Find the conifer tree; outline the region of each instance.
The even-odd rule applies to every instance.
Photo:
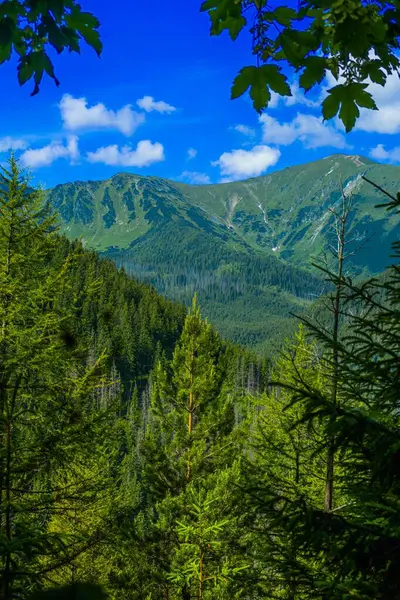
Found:
[[[303,422],[311,429],[319,422],[321,435],[327,445],[333,437],[340,466],[339,478],[343,500],[329,512],[315,506],[304,493],[296,498],[275,496],[269,516],[273,524],[280,524],[291,544],[305,559],[307,566],[318,563],[318,572],[313,574],[309,568],[297,571],[297,582],[301,584],[304,597],[336,600],[353,597],[365,600],[386,600],[399,598],[400,582],[400,529],[399,514],[400,500],[399,467],[400,431],[398,397],[400,386],[399,371],[400,342],[399,315],[400,297],[399,242],[394,245],[396,261],[382,280],[372,280],[359,284],[348,277],[341,277],[340,284],[346,293],[342,312],[346,318],[346,329],[338,341],[317,328],[313,331],[326,348],[325,357],[332,357],[335,347],[340,354],[337,372],[337,382],[342,401],[340,405],[311,382],[297,379],[292,389],[295,402],[304,406]],[[394,199],[387,207],[399,206],[399,197]],[[337,276],[332,275],[332,280],[338,283]],[[290,570],[289,561],[283,567]]]
[[[169,364],[158,364],[153,375],[151,406],[141,447],[141,484],[146,496],[146,507],[141,514],[152,515],[151,525],[147,530],[148,564],[152,563],[153,579],[148,590],[155,596],[169,599],[208,598],[210,584],[222,581],[221,566],[208,550],[198,563],[203,547],[199,537],[203,521],[208,519],[211,530],[220,531],[221,527],[230,521],[224,513],[223,493],[227,491],[222,484],[221,476],[227,482],[235,461],[235,447],[231,436],[234,426],[233,398],[228,386],[223,385],[227,367],[222,342],[209,324],[202,319],[195,297],[186,319],[182,333]],[[195,539],[188,549],[182,527],[193,533]],[[196,584],[203,563],[208,575],[201,586]],[[187,569],[187,558],[193,564],[197,564],[199,571]],[[195,500],[201,497],[200,506]],[[215,504],[219,509],[210,509]],[[217,571],[221,576],[218,580]]]
[[[254,407],[250,414],[248,434],[249,441],[246,449],[249,478],[242,485],[247,491],[242,500],[244,529],[248,542],[248,551],[252,561],[252,571],[255,582],[254,589],[263,597],[283,598],[290,600],[301,598],[301,586],[296,577],[299,567],[316,569],[317,565],[308,566],[283,527],[278,523],[271,523],[270,504],[271,498],[290,499],[295,500],[304,494],[313,506],[322,508],[324,501],[324,471],[326,455],[314,455],[321,442],[317,427],[310,431],[302,422],[304,408],[300,403],[292,405],[293,396],[292,387],[299,377],[319,389],[323,389],[325,382],[316,345],[307,343],[305,330],[301,325],[293,341],[287,343],[281,357],[275,364],[271,374],[272,382],[280,381],[279,387],[270,386],[268,392],[256,398],[250,398]]]
[[[93,390],[103,378],[102,356],[86,369],[81,349],[73,329],[73,305],[64,311],[63,297],[70,284],[68,273],[73,256],[68,256],[59,269],[50,263],[57,244],[55,217],[46,209],[42,192],[30,187],[28,178],[20,171],[17,161],[12,156],[0,175],[0,568],[0,599],[7,600],[15,596],[22,597],[40,584],[57,568],[68,563],[95,541],[96,535],[90,539],[73,539],[62,532],[50,531],[49,524],[54,510],[76,496],[94,497],[99,480],[94,485],[90,477],[82,476],[72,489],[64,477],[78,453],[82,460],[91,453],[101,432],[107,431],[108,412],[97,410],[93,398]]]

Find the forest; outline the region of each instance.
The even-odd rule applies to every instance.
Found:
[[[161,297],[152,284],[160,284],[158,272],[140,283],[129,275],[129,262],[118,264],[63,236],[53,207],[13,154],[0,167],[0,600],[400,600],[400,241],[394,240],[384,275],[355,279],[347,268],[351,248],[351,196],[341,190],[340,202],[331,209],[335,232],[332,261],[315,266],[320,298],[312,310],[301,313],[295,333],[270,326],[280,337],[280,351],[261,355],[224,338],[201,314],[201,296],[193,295],[190,306]],[[327,76],[335,80],[318,105],[325,121],[337,118],[350,133],[364,110],[378,110],[369,83],[383,86],[399,69],[400,2],[350,0],[300,1],[297,9],[271,5],[263,0],[205,0],[200,7],[210,18],[212,36],[227,32],[234,42],[242,32],[251,36],[254,65],[243,67],[234,80],[230,96],[235,99],[247,94],[258,113],[272,103],[273,95],[293,97],[293,73],[304,92],[320,86]],[[0,65],[15,58],[19,84],[33,83],[32,96],[39,94],[45,74],[59,86],[50,54],[79,53],[85,43],[101,55],[100,20],[74,0],[7,0],[0,3]],[[240,289],[230,289],[228,275],[220,289],[207,274],[224,256],[206,257],[198,272],[210,297],[217,302],[226,294],[231,300],[254,280],[261,287],[278,283],[299,297],[309,299],[306,282],[291,267],[263,274],[259,263],[242,259]],[[399,213],[400,192],[394,195],[377,182],[368,182],[380,192],[388,217]],[[68,148],[52,142],[58,153],[75,152],[73,137]],[[233,316],[238,322],[249,308],[244,303]],[[20,141],[6,148],[34,152]],[[175,284],[166,270],[165,292]],[[123,146],[124,157],[135,151]]]
[[[261,354],[271,356],[279,347],[281,340],[293,334],[297,325],[289,316],[292,312],[303,313],[313,300],[327,290],[326,282],[315,274],[310,274],[268,256],[259,256],[224,247],[213,237],[207,237],[180,224],[179,228],[174,224],[163,224],[127,250],[110,249],[102,255],[114,260],[117,265],[124,268],[127,273],[153,285],[162,295],[189,305],[195,292],[201,305],[207,308],[207,315],[225,337],[241,345],[246,345],[255,349]],[[187,242],[188,229],[192,239]]]
[[[1,599],[66,597],[145,600],[156,599],[294,599],[399,598],[400,449],[398,395],[400,387],[399,266],[395,262],[384,277],[356,284],[344,274],[347,206],[344,196],[341,214],[336,215],[338,242],[337,271],[324,273],[329,287],[323,324],[305,319],[280,355],[268,361],[223,339],[202,316],[195,296],[189,310],[158,295],[150,285],[138,283],[113,264],[58,234],[57,216],[12,157],[1,173],[0,200],[0,355],[0,546],[1,550],[0,595]],[[387,210],[395,210],[399,200],[392,198]]]

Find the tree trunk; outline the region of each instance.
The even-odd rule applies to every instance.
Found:
[[[333,367],[332,378],[331,401],[333,406],[336,407],[338,403],[338,379],[339,357],[338,345],[339,333],[339,323],[342,283],[344,259],[345,257],[344,252],[346,240],[346,225],[350,210],[346,203],[346,198],[342,188],[342,212],[339,217],[333,210],[336,220],[336,228],[338,245],[337,248],[337,258],[338,264],[335,299],[334,297],[333,312],[334,316],[332,338],[333,351],[332,352],[332,361]],[[333,434],[329,440],[328,448],[326,478],[325,489],[324,508],[325,512],[331,512],[333,508],[334,498],[334,473],[335,451],[335,439]]]
[[[193,355],[192,360],[190,379],[189,402],[188,413],[188,433],[191,437],[193,430],[193,421],[194,399],[193,392],[194,378],[194,374],[193,370],[194,366],[194,357]],[[190,481],[191,473],[191,467],[190,444],[191,442],[189,437],[189,448],[187,468],[187,481]]]

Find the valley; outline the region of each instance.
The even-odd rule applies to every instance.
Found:
[[[386,267],[391,243],[399,236],[400,228],[395,215],[388,215],[384,208],[375,208],[381,201],[380,193],[360,177],[365,175],[392,193],[396,190],[400,168],[376,163],[363,157],[337,154],[319,161],[287,168],[269,175],[232,183],[195,186],[157,178],[120,173],[104,181],[76,182],[57,186],[48,192],[48,202],[61,215],[63,232],[70,238],[80,238],[85,246],[111,258],[131,275],[151,284],[166,297],[189,304],[196,291],[204,314],[212,321],[226,338],[264,352],[274,352],[282,339],[292,334],[296,326],[291,314],[303,314],[327,288],[319,272],[311,264],[325,255],[334,240],[332,209],[340,203],[342,186],[345,195],[353,197],[350,221],[350,258],[346,266],[349,272],[360,277],[382,272]]]

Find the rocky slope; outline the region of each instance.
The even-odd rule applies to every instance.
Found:
[[[312,258],[326,251],[334,238],[331,208],[337,207],[341,199],[341,189],[352,198],[350,251],[357,250],[346,265],[353,273],[380,273],[387,265],[391,241],[400,237],[400,218],[374,206],[384,201],[382,195],[362,179],[363,174],[389,191],[396,192],[400,189],[400,167],[381,165],[359,156],[334,155],[323,160],[289,168],[265,176],[227,184],[192,186],[151,177],[122,173],[104,181],[76,182],[58,186],[48,192],[48,200],[61,215],[63,231],[70,237],[81,237],[88,246],[110,255],[131,273],[154,284],[163,294],[188,302],[194,291],[198,292],[204,313],[212,318],[224,333],[237,341],[259,345],[267,339],[290,331],[288,313],[302,310],[325,289],[311,265]]]

